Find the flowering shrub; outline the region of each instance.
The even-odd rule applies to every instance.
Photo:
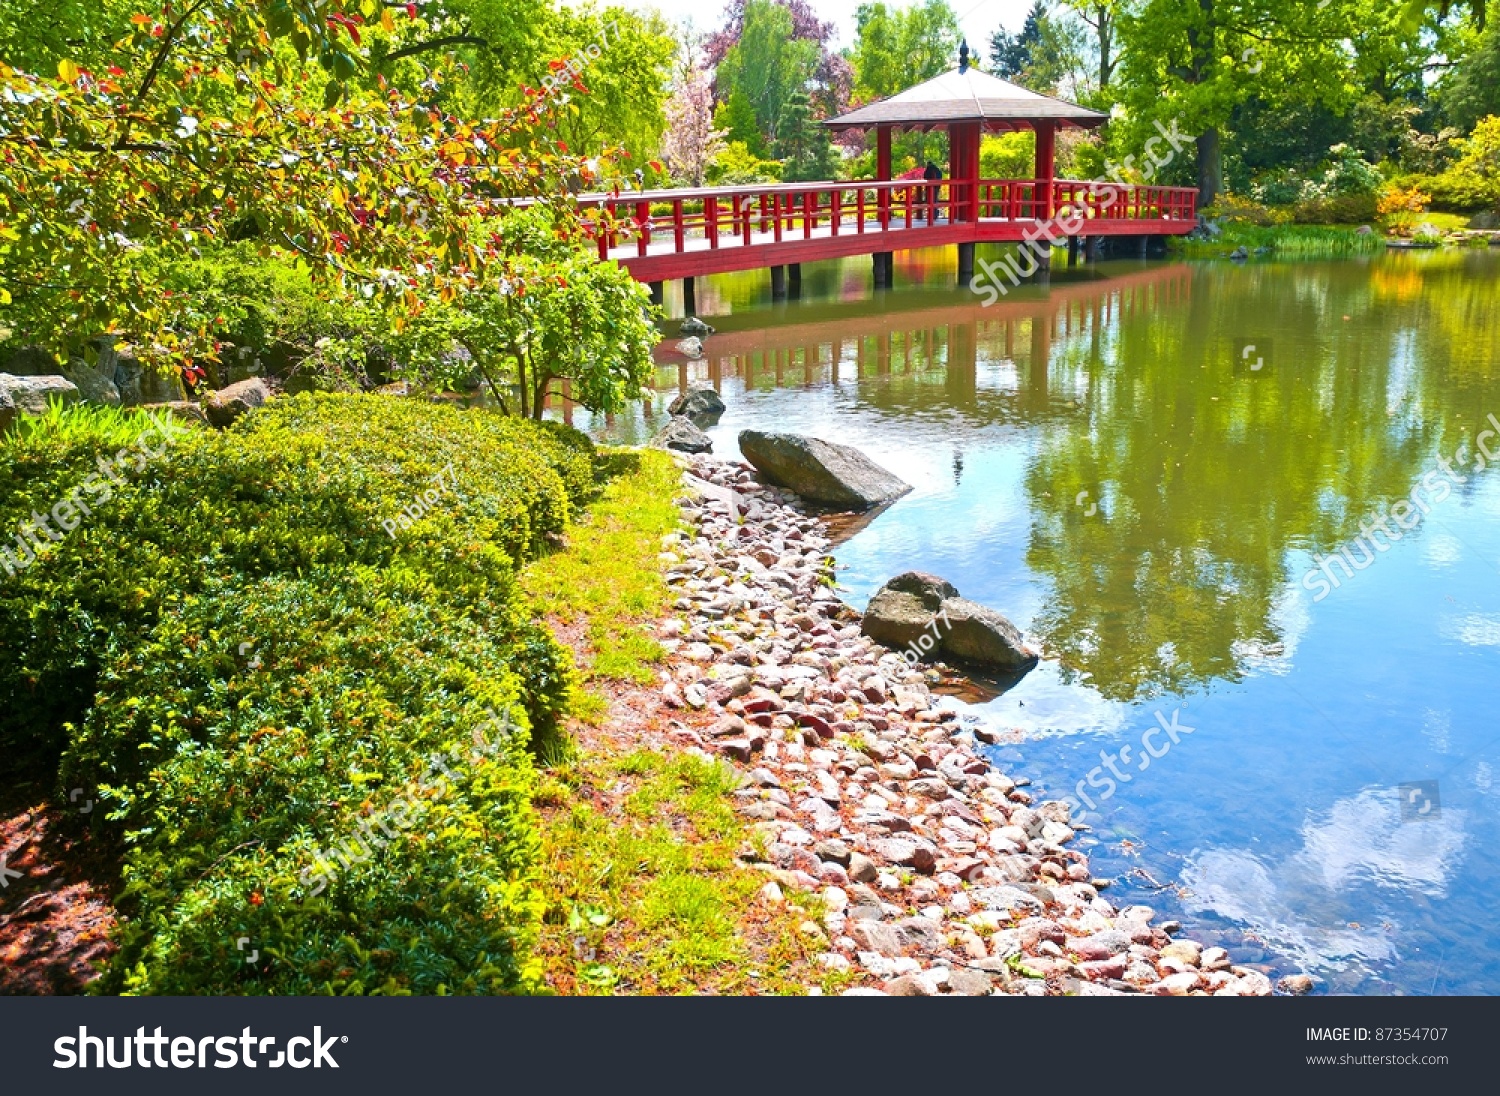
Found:
[[[1430,197],[1415,185],[1404,187],[1392,184],[1382,191],[1377,204],[1377,212],[1385,220],[1389,234],[1401,237],[1409,236],[1421,215],[1427,211]]]

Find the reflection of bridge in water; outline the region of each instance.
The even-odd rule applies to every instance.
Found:
[[[691,386],[709,385],[721,392],[726,378],[738,378],[747,389],[771,382],[778,388],[815,385],[853,378],[900,376],[943,369],[947,401],[958,410],[976,401],[979,353],[1016,363],[1022,405],[1032,409],[1045,405],[1050,397],[1048,375],[1053,343],[1086,333],[1097,339],[1114,323],[1185,301],[1191,290],[1192,270],[1184,263],[1099,279],[1051,285],[1042,297],[1006,299],[987,307],[977,301],[931,305],[916,297],[909,308],[889,311],[885,297],[848,305],[793,306],[779,314],[788,321],[772,326],[719,333],[704,339],[706,357],[691,362],[675,351],[675,337],[664,342],[657,353],[662,365],[656,396],[667,399]],[[819,317],[796,322],[797,312],[817,313]],[[649,396],[644,409],[649,419],[653,409]],[[675,387],[666,373],[675,366]],[[572,421],[570,406],[563,416]]]

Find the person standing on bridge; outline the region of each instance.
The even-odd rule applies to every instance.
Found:
[[[939,190],[937,186],[930,185],[925,188],[926,192],[925,198],[926,218],[930,224],[936,220],[936,206]],[[924,180],[930,183],[942,181],[943,176],[942,171],[933,161],[929,160],[926,165],[923,175]]]

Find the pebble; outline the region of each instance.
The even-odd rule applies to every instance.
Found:
[[[786,887],[804,891],[822,906],[821,922],[803,922],[819,964],[857,982],[843,996],[1021,994],[1271,995],[1271,981],[1259,970],[1233,966],[1227,951],[1165,936],[1182,931],[1174,921],[1152,927],[1156,913],[1143,905],[1117,911],[1099,894],[1077,840],[1066,804],[1034,801],[1027,780],[996,771],[978,749],[1015,736],[959,718],[930,691],[943,677],[861,636],[858,616],[833,593],[829,536],[790,493],[761,485],[749,466],[700,455],[684,462],[694,480],[712,485],[678,499],[689,532],[663,537],[661,563],[674,599],[674,614],[656,629],[668,653],[660,691],[666,704],[711,720],[682,734],[743,768],[738,810],[765,829],[763,902],[784,904]],[[1277,985],[1283,993],[1310,993],[1312,978],[1291,974]],[[1016,962],[1048,978],[1016,977],[1009,964]]]

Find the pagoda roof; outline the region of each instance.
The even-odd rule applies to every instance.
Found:
[[[1058,98],[1042,95],[970,66],[956,68],[895,95],[859,108],[822,124],[832,129],[869,128],[882,125],[927,127],[958,122],[982,122],[990,128],[1016,128],[1025,123],[1049,121],[1089,128],[1103,124],[1109,116]]]

